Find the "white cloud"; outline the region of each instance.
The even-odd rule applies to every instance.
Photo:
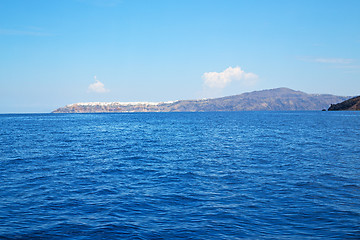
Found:
[[[326,63],[327,64],[349,64],[354,62],[355,61],[354,59],[344,58],[316,58],[307,57],[303,58],[300,58],[300,60],[308,62]]]
[[[229,67],[222,72],[207,72],[202,75],[202,78],[204,82],[204,85],[211,88],[223,88],[225,87],[233,81],[241,81],[242,84],[248,86],[254,85],[257,81],[258,77],[256,74],[252,73],[247,73],[237,66],[238,67]]]
[[[314,59],[315,62],[324,63],[333,63],[348,64],[353,62],[353,59],[337,58],[318,58]]]
[[[109,92],[109,90],[105,88],[104,84],[98,80],[97,80],[96,76],[94,76],[95,82],[89,85],[88,89],[90,92],[101,93]]]
[[[52,36],[51,34],[47,33],[44,32],[39,29],[35,28],[28,28],[28,30],[24,30],[8,29],[0,29],[0,35],[18,36]]]
[[[360,69],[360,65],[344,65],[340,66],[337,66],[337,68],[348,69]]]

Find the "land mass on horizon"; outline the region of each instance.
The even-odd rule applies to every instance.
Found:
[[[273,89],[249,92],[237,95],[211,99],[191,100],[182,100],[166,102],[98,102],[76,103],[61,107],[53,111],[53,113],[90,113],[113,112],[197,112],[220,111],[290,111],[313,110],[318,110],[327,109],[331,104],[341,102],[349,98],[345,96],[338,96],[327,94],[308,94],[300,91],[296,91],[288,88],[277,88]]]

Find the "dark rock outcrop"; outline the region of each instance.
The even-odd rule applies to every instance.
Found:
[[[153,103],[140,102],[138,103],[121,103],[117,102],[107,103],[81,103],[71,104],[53,111],[53,113],[84,113],[107,112],[194,112],[217,111],[276,111],[321,110],[328,107],[331,103],[343,101],[349,97],[336,96],[327,94],[308,94],[300,91],[296,91],[286,88],[278,88],[274,89],[250,92],[237,95],[219,98],[196,100],[183,100],[171,102]]]
[[[345,110],[349,111],[353,111],[360,110],[360,96],[357,96],[339,103],[335,104],[331,104],[331,105],[328,110],[329,111],[345,111]]]

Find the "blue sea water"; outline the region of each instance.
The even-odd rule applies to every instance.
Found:
[[[107,114],[0,114],[0,239],[336,239],[360,239],[360,112],[211,112],[205,113],[129,113]]]

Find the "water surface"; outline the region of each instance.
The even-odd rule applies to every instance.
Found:
[[[0,239],[158,239],[346,239],[360,239],[360,112],[214,112],[210,113],[130,113],[108,114],[32,114],[0,115]]]

